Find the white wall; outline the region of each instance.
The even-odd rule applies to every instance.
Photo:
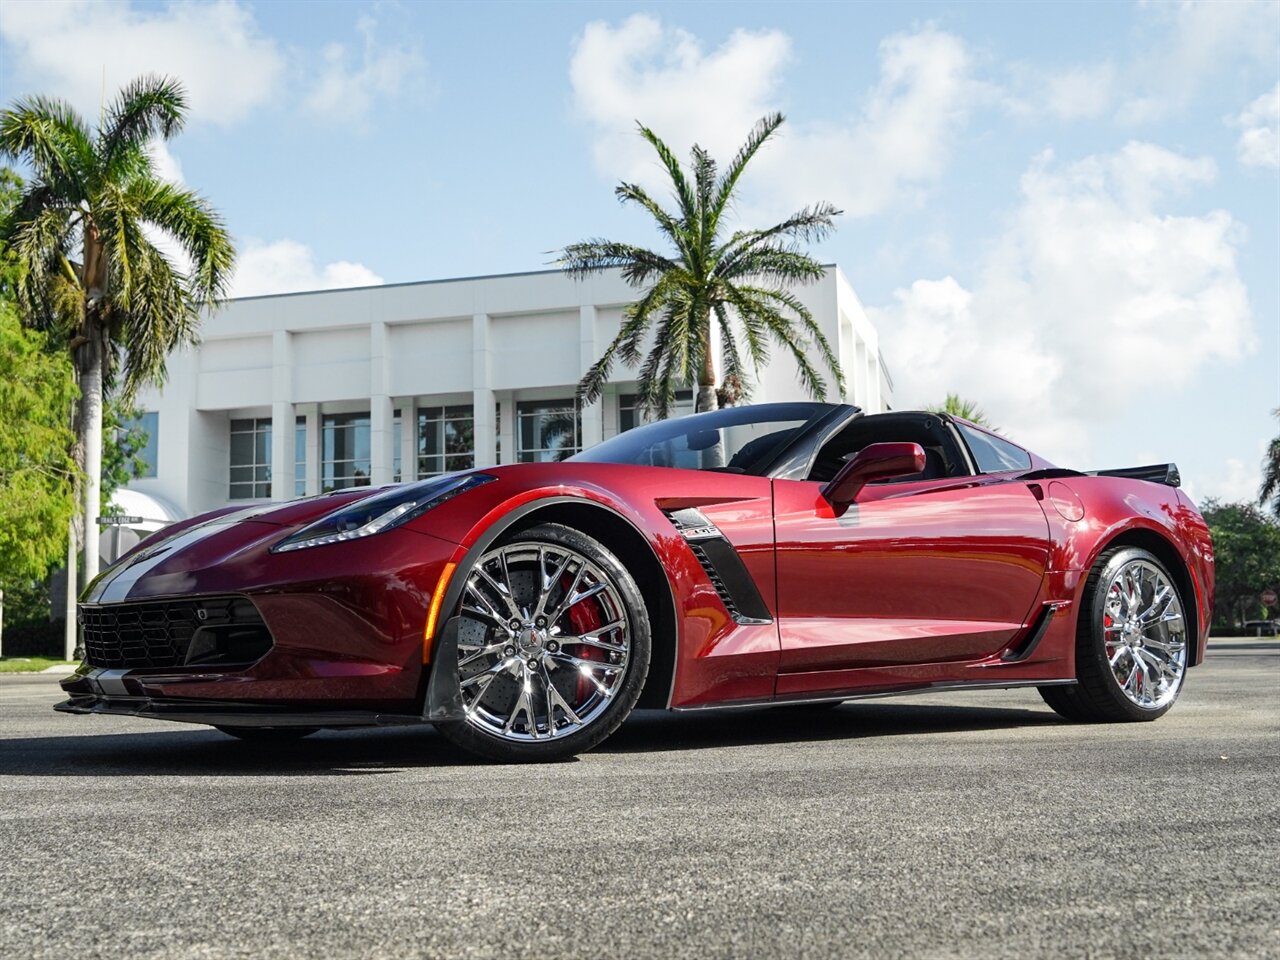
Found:
[[[229,420],[247,416],[283,418],[287,426],[272,445],[277,498],[294,495],[294,417],[307,417],[308,493],[318,490],[319,420],[322,413],[369,411],[372,419],[375,482],[390,479],[392,451],[391,412],[399,407],[410,424],[415,402],[472,404],[476,411],[477,465],[495,463],[493,444],[500,440],[503,460],[515,459],[514,404],[523,399],[572,397],[576,382],[617,332],[625,306],[636,294],[615,271],[577,283],[558,271],[539,272],[233,300],[206,318],[201,345],[170,357],[168,384],[140,397],[140,408],[159,412],[158,476],[135,481],[131,487],[160,496],[191,514],[223,505],[228,495]],[[845,399],[876,413],[889,401],[875,330],[843,275],[833,266],[821,282],[792,290],[805,303],[838,353],[848,379]],[[583,410],[583,442],[588,445],[617,432],[617,395],[633,388],[636,372],[619,363],[601,400]],[[752,395],[756,402],[804,398],[791,357],[775,344]],[[411,432],[405,429],[400,453],[407,462],[412,450]],[[493,406],[502,407],[500,428],[493,423]],[[815,354],[813,360],[830,382],[830,374]]]

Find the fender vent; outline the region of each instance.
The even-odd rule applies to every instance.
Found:
[[[687,508],[666,512],[667,517],[685,540],[731,617],[739,624],[763,624],[773,622],[770,612],[738,553],[715,525],[697,509]]]

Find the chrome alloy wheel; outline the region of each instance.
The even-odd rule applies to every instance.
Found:
[[[544,542],[514,542],[492,549],[483,555],[469,574],[463,594],[458,644],[459,673],[466,723],[489,735],[510,741],[544,741],[566,736],[588,727],[605,711],[623,684],[631,654],[631,629],[627,608],[617,587],[597,564],[572,548]]]
[[[1145,560],[1136,559],[1120,567],[1107,587],[1102,615],[1103,644],[1113,678],[1125,697],[1140,708],[1152,710],[1164,707],[1176,698],[1185,673],[1187,655],[1184,617],[1177,591],[1162,569]]]

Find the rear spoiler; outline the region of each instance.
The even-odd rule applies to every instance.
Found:
[[[1174,487],[1179,487],[1181,482],[1180,472],[1176,464],[1171,463],[1111,469],[1107,470],[1091,471],[1089,475],[1129,478],[1148,481]]]
[[[1019,476],[1020,480],[1030,480],[1092,476],[1120,477],[1158,483],[1173,487],[1179,487],[1181,481],[1179,468],[1173,463],[1083,472],[1059,468],[1050,468],[1033,471]]]

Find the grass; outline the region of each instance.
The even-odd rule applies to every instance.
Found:
[[[13,673],[36,673],[53,666],[66,666],[73,669],[77,664],[73,661],[66,661],[59,658],[47,657],[0,657],[0,674]]]

